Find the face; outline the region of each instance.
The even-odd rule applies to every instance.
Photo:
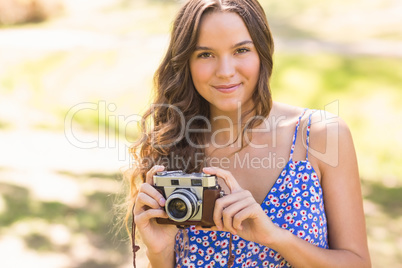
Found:
[[[190,69],[194,85],[199,94],[210,103],[211,115],[214,116],[221,114],[237,113],[240,104],[242,107],[242,112],[252,107],[252,95],[256,87],[259,76],[260,62],[258,54],[247,29],[241,17],[235,13],[227,12],[212,12],[203,16],[200,27],[199,37],[196,49],[190,59]]]

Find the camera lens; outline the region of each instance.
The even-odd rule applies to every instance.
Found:
[[[185,217],[188,211],[188,209],[186,203],[182,200],[178,198],[172,199],[168,206],[168,209],[174,218],[180,218],[178,219]]]
[[[199,206],[197,197],[191,190],[182,188],[181,189],[177,189],[167,198],[165,208],[169,218],[175,221],[179,222],[183,222],[195,216],[199,210]]]

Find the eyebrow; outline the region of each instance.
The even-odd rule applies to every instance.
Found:
[[[249,40],[245,40],[245,41],[240,42],[232,46],[231,48],[235,48],[241,46],[249,44],[252,44],[253,46],[253,42]],[[213,49],[208,47],[202,46],[196,46],[195,51],[202,50],[213,50]]]

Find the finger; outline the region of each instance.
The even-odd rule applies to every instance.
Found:
[[[215,167],[205,167],[204,169],[203,167],[203,172],[207,174],[215,175],[218,177],[223,179],[225,183],[228,187],[229,188],[231,193],[234,193],[242,190],[242,189],[235,178],[233,176],[229,171]]]
[[[247,219],[251,219],[256,217],[257,214],[258,216],[258,210],[261,210],[261,206],[256,203],[254,205],[248,206],[242,210],[238,211],[238,212],[233,218],[233,228],[235,228],[237,230],[241,230],[243,229],[242,224],[243,221]],[[264,215],[266,215],[265,212]]]
[[[247,198],[245,199],[242,198],[237,200],[242,200],[231,204],[222,211],[222,217],[225,230],[226,228],[230,232],[234,234],[237,234],[237,229],[234,224],[234,219],[239,212],[245,209],[250,206],[254,203],[252,198]]]
[[[143,193],[151,197],[152,198],[162,207],[165,205],[166,201],[162,194],[151,185],[147,183],[143,183],[140,188],[140,189],[139,193]],[[138,199],[138,196],[137,197]]]
[[[164,210],[162,209],[149,209],[137,215],[136,216],[134,219],[136,224],[141,226],[142,225],[149,223],[150,220],[156,218],[168,218],[168,216]]]
[[[135,215],[140,213],[150,208],[154,209],[161,208],[161,207],[157,201],[153,198],[147,194],[143,192],[140,192],[137,197],[134,209],[134,213]]]
[[[165,167],[160,165],[156,165],[154,166],[147,172],[146,177],[146,183],[153,185],[153,177],[157,172],[162,171],[166,168]]]
[[[242,199],[240,195],[238,194],[242,192],[237,192],[239,193],[230,194],[216,200],[214,209],[213,214],[213,219],[216,226],[217,226],[218,230],[222,230],[224,226],[222,219],[223,217],[223,210],[232,204]]]

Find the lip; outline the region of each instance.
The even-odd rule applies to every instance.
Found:
[[[233,84],[219,85],[213,86],[214,88],[220,92],[225,93],[229,93],[233,92],[238,89],[241,84],[242,83],[237,83],[239,84]]]

